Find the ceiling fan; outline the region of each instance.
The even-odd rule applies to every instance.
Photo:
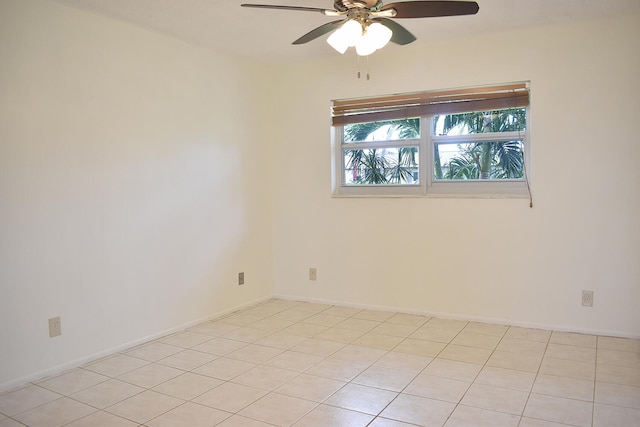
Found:
[[[242,7],[313,12],[318,12],[328,16],[338,16],[347,18],[327,23],[316,28],[294,41],[294,45],[304,44],[332,31],[336,30],[326,41],[339,52],[343,53],[350,47],[355,47],[359,56],[366,56],[381,48],[390,41],[400,45],[406,45],[416,40],[415,36],[402,26],[389,18],[419,18],[470,15],[476,14],[480,8],[475,1],[439,1],[423,0],[399,2],[383,5],[382,0],[334,0],[334,9],[326,9],[310,7],[260,4],[241,4]]]

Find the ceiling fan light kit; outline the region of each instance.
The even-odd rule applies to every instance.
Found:
[[[243,7],[283,10],[319,12],[327,16],[346,16],[346,19],[330,22],[314,29],[293,42],[293,44],[304,44],[325,34],[333,32],[326,41],[339,53],[344,54],[349,47],[355,47],[356,53],[360,56],[367,56],[386,45],[390,41],[400,45],[404,45],[417,40],[408,30],[390,18],[417,18],[471,15],[476,14],[480,8],[475,1],[449,1],[421,0],[400,2],[383,5],[382,0],[334,0],[334,9],[324,9],[308,7],[254,4],[242,4]]]

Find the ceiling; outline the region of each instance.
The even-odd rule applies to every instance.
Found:
[[[174,36],[189,42],[216,50],[254,59],[273,61],[319,58],[338,55],[325,41],[327,36],[321,37],[306,44],[294,46],[291,42],[316,27],[336,19],[319,13],[242,8],[240,3],[254,3],[314,7],[331,9],[334,0],[96,0],[54,0],[59,3],[122,20],[150,29]],[[620,15],[640,14],[640,0],[477,0],[480,9],[477,15],[457,17],[410,19],[397,20],[417,37],[418,41],[439,40],[492,33],[516,28],[541,26]],[[402,46],[390,45],[384,49],[402,49]]]

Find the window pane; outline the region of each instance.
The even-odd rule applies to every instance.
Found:
[[[521,131],[525,131],[526,127],[526,108],[519,108],[517,109],[510,109],[491,111],[444,115],[435,115],[433,122],[434,124],[433,135],[461,135],[481,133]]]
[[[377,141],[386,141],[412,139],[420,137],[420,118],[410,118],[404,119],[388,121],[362,123],[347,125],[344,126],[344,143],[354,142]]]
[[[448,144],[442,143],[434,144],[434,180],[459,180],[480,179],[485,180],[522,179],[524,175],[523,141],[501,141],[499,142],[484,142],[457,144]]]
[[[406,184],[419,184],[418,147],[390,147],[386,148],[354,150],[344,150],[344,169],[345,185],[383,185]]]

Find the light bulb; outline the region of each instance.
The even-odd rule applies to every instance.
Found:
[[[362,36],[362,25],[358,22],[350,19],[331,34],[327,40],[331,47],[341,53],[345,53],[348,48],[355,45]]]
[[[389,28],[378,22],[375,22],[367,27],[366,32],[367,36],[372,38],[372,42],[376,47],[376,49],[380,49],[386,45],[390,40],[392,36],[392,32]]]

